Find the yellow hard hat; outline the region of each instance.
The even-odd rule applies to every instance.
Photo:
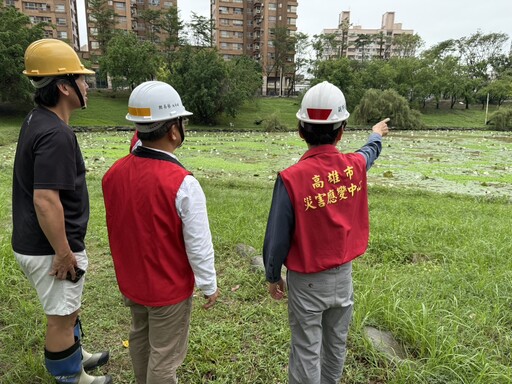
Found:
[[[77,74],[90,75],[96,72],[85,68],[73,48],[63,41],[55,39],[42,39],[31,43],[25,52],[25,69],[22,73],[30,77],[39,77],[56,76],[70,74]]]

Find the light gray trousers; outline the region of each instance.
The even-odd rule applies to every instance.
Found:
[[[341,378],[346,354],[346,342],[353,309],[352,263],[348,263],[333,269],[313,274],[305,274],[289,271],[287,276],[288,290],[288,305],[289,323],[291,331],[291,347],[289,363],[289,384],[337,384]]]

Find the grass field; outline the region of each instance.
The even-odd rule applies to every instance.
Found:
[[[274,115],[290,130],[295,130],[297,124],[295,115],[299,108],[299,102],[297,98],[272,98],[258,98],[246,104],[235,118],[227,116],[221,116],[217,125],[213,127],[209,126],[191,125],[190,129],[205,131],[217,130],[230,131],[264,131],[266,122]],[[75,127],[98,128],[110,128],[121,127],[132,128],[132,124],[126,121],[127,105],[129,94],[125,92],[114,92],[103,90],[89,91],[87,109],[74,112],[70,124]],[[428,128],[435,129],[439,128],[458,129],[485,129],[485,112],[480,105],[473,105],[469,110],[465,110],[463,106],[457,104],[453,110],[444,102],[439,110],[429,105],[425,110],[421,110],[422,114],[422,120]],[[15,134],[24,117],[23,112],[15,116],[10,110],[7,114],[0,104],[0,115],[2,119],[0,123],[0,145],[6,144]],[[355,126],[349,119],[349,128],[368,128]],[[491,107],[489,113],[489,117],[496,108]]]
[[[510,239],[512,196],[510,162],[512,133],[450,131],[426,132],[393,132],[386,138],[382,156],[369,172],[370,190],[371,237],[369,251],[354,263],[355,313],[349,336],[349,348],[342,384],[466,384],[511,383],[512,327],[512,243]],[[201,309],[202,297],[195,296],[188,357],[179,371],[180,383],[269,384],[286,383],[289,336],[285,301],[277,303],[268,297],[263,273],[252,270],[249,261],[234,250],[239,242],[252,246],[260,253],[276,172],[297,161],[305,149],[304,143],[294,134],[208,132],[189,132],[184,146],[176,154],[200,181],[207,197],[221,296],[217,306],[208,312]],[[120,298],[109,254],[100,184],[102,175],[114,161],[128,152],[130,132],[77,133],[86,160],[91,203],[91,217],[87,239],[90,266],[83,304],[84,344],[89,349],[111,349],[112,360],[102,371],[113,375],[116,383],[134,383],[128,351],[121,342],[127,339],[130,317]],[[44,368],[42,355],[44,318],[33,292],[15,263],[10,246],[10,216],[11,184],[14,144],[0,146],[0,343],[0,382],[14,384],[53,383]],[[391,332],[406,349],[407,358],[390,361],[374,349],[364,335],[364,327],[369,325]],[[347,131],[340,146],[342,150],[354,150],[364,143],[367,132]]]

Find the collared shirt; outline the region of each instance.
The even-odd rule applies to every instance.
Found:
[[[295,228],[295,217],[291,201],[282,179],[278,176],[274,188],[263,247],[263,257],[266,270],[266,278],[268,282],[274,283],[279,281],[281,277],[281,269],[287,258]],[[366,144],[356,152],[365,157],[366,161],[366,169],[369,170],[381,152],[382,146],[382,136],[376,133],[371,133]]]
[[[205,295],[209,296],[215,293],[217,289],[217,284],[214,263],[214,251],[207,212],[206,199],[203,191],[197,179],[191,175],[187,175],[184,179],[178,191],[176,199],[176,208],[179,216],[183,223],[183,234],[188,258],[191,266],[194,273],[196,285]],[[149,150],[165,153],[178,161],[176,156],[172,153],[152,148],[141,146]]]

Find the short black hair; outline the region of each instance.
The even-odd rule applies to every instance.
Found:
[[[299,121],[298,128],[302,136],[308,144],[313,145],[317,145],[334,144],[339,131],[339,130],[344,128],[346,124],[344,121],[341,126],[335,129],[334,128],[335,124],[313,124]]]
[[[81,75],[75,74],[73,75],[57,76],[47,85],[41,88],[36,89],[34,95],[34,101],[38,106],[51,107],[55,107],[58,103],[60,99],[60,93],[58,87],[58,85],[64,82],[71,84],[70,80],[72,79],[76,80]],[[33,77],[30,79],[36,82],[42,80],[44,77]]]
[[[149,132],[143,132],[137,131],[137,137],[142,141],[152,142],[157,141],[164,137],[171,129],[173,125],[178,124],[178,119],[173,119],[168,121],[160,127],[153,131]],[[145,125],[146,124],[137,123],[141,125]],[[154,123],[148,123],[149,125]]]

